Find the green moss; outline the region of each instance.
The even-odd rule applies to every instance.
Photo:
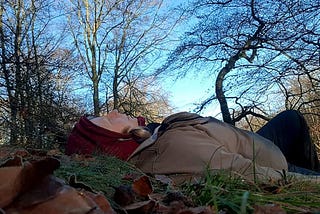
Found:
[[[131,165],[126,162],[120,160],[116,158],[108,156],[95,156],[92,158],[83,159],[79,159],[62,156],[60,160],[61,160],[61,167],[55,171],[55,175],[67,181],[68,182],[70,176],[75,174],[77,181],[85,184],[89,186],[96,191],[104,194],[110,199],[114,192],[114,187],[122,185],[130,184],[132,182],[122,178],[130,174],[139,175],[143,174]]]

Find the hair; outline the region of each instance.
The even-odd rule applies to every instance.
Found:
[[[131,136],[136,142],[140,144],[141,143],[147,139],[151,136],[151,132],[150,131],[147,127],[140,126],[132,129],[128,129],[123,132],[126,133],[130,135],[131,135]]]

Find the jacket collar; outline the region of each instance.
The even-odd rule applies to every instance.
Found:
[[[152,145],[153,144],[154,144],[158,137],[158,131],[160,127],[160,126],[156,128],[153,135],[141,143],[132,154],[128,157],[127,161],[129,160],[135,155],[144,149]]]

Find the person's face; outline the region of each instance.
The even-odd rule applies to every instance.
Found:
[[[137,118],[131,117],[127,115],[120,113],[116,110],[114,110],[110,112],[107,114],[103,116],[106,117],[110,123],[111,130],[114,131],[121,133],[122,133],[126,130],[129,130],[138,126],[138,122]]]

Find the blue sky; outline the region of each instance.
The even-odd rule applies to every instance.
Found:
[[[170,96],[169,99],[171,103],[174,108],[174,113],[184,111],[192,112],[196,107],[195,103],[198,103],[204,100],[214,93],[212,87],[215,81],[215,78],[211,76],[211,77],[199,72],[190,70],[187,75],[183,78],[175,80],[171,79],[168,79],[162,84],[164,89],[169,92]],[[220,108],[218,105],[212,104],[205,109],[200,114],[204,116],[217,116],[220,112]],[[164,0],[164,4],[166,4],[170,7],[174,7],[180,4],[186,5],[191,1],[187,0],[176,0],[172,2],[172,0]],[[185,22],[176,29],[176,31],[181,33],[193,24],[190,19],[188,22]]]
[[[171,94],[169,98],[174,108],[175,106],[174,113],[182,111],[186,111],[191,112],[195,109],[194,103],[198,103],[206,99],[209,95],[208,93],[212,94],[212,87],[214,79],[211,79],[207,77],[197,76],[193,74],[189,74],[185,78],[179,79],[175,81],[171,80],[167,80],[164,84],[164,88]],[[207,109],[200,113],[201,115],[206,116],[216,116],[220,111],[219,106],[213,104],[209,106],[208,105]]]

